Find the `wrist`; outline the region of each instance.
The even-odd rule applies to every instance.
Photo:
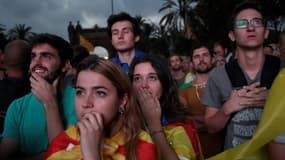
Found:
[[[234,112],[233,109],[233,107],[230,102],[226,101],[228,102],[225,102],[222,108],[222,113],[223,111],[224,115],[229,116]]]
[[[161,128],[160,130],[156,130],[150,131],[151,138],[152,137],[156,135],[163,134],[164,134],[164,132]]]

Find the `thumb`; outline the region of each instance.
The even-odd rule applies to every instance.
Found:
[[[52,84],[54,88],[57,88],[57,86],[59,82],[59,77],[57,77],[53,82],[53,84]]]

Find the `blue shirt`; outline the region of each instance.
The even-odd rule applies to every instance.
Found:
[[[121,66],[126,73],[128,73],[129,69],[129,67],[128,63],[121,63],[120,59],[119,58],[118,54],[117,52],[114,58],[112,58],[112,60],[113,62]],[[136,58],[141,56],[145,53],[139,50],[135,50],[135,58]]]

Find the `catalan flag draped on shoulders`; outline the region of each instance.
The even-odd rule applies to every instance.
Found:
[[[163,128],[164,131],[167,139],[170,143],[176,153],[181,160],[202,160],[203,158],[199,139],[194,126],[194,121],[193,123],[192,119],[187,117],[184,123],[180,122],[172,122],[164,125]]]
[[[285,87],[285,69],[282,69],[274,81],[272,86],[269,92],[268,98],[265,104],[263,113],[260,121],[255,133],[252,138],[252,139],[243,144],[223,152],[222,153],[208,159],[209,160],[266,160],[267,158],[266,146],[269,142],[280,134],[285,132],[285,125],[281,123],[285,121],[285,115],[284,117],[285,109],[285,95],[284,91]]]
[[[76,127],[77,126],[71,126],[65,131],[60,133],[51,143],[44,157],[48,160],[83,160],[80,145],[80,136]],[[103,160],[125,160],[126,151],[125,146],[124,137],[124,133],[121,131],[117,133],[117,134],[110,138],[104,138],[101,152],[102,151]],[[138,160],[156,160],[158,156],[156,150],[156,146],[152,142],[150,137],[145,131],[141,131],[138,137],[137,150],[137,156]]]

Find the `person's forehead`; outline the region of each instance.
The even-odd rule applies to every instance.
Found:
[[[47,43],[42,43],[44,44],[38,44],[33,46],[32,49],[32,53],[38,53],[47,52],[55,54],[59,56],[57,49],[52,46],[51,45]]]
[[[220,44],[215,44],[214,47],[214,49],[223,49],[222,45]]]
[[[195,55],[201,53],[199,54],[205,53],[209,53],[209,49],[208,48],[203,46],[203,47],[198,48],[193,51],[193,55]]]
[[[124,28],[131,28],[132,30],[133,26],[132,28],[132,23],[131,22],[127,20],[122,20],[124,21],[119,21],[114,23],[111,28],[112,30]]]
[[[170,60],[175,60],[179,59],[180,61],[180,56],[176,55],[174,55],[170,57]]]
[[[262,16],[260,12],[252,8],[247,8],[249,9],[244,9],[242,10],[237,14],[235,19],[247,19],[258,18],[262,18]]]

